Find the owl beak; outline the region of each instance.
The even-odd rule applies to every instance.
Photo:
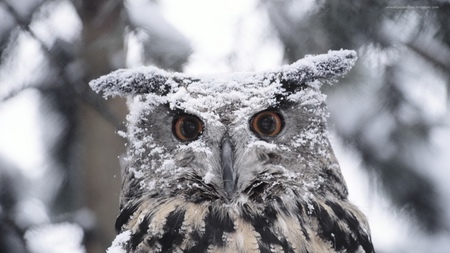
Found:
[[[233,164],[234,156],[232,143],[228,137],[226,137],[222,140],[221,153],[221,161],[223,176],[224,189],[228,197],[231,197],[235,189],[234,170]]]

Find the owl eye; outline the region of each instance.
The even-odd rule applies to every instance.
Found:
[[[198,117],[190,115],[184,115],[174,119],[173,126],[173,132],[176,137],[181,141],[191,141],[197,138],[202,133],[203,129],[203,123]]]
[[[263,111],[254,115],[250,121],[251,130],[261,137],[273,137],[280,133],[284,125],[283,119],[280,113],[273,111]]]

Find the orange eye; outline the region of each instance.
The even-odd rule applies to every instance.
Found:
[[[181,141],[190,141],[194,140],[200,136],[203,131],[203,123],[198,117],[190,115],[184,115],[174,119],[173,126],[173,132],[176,137]]]
[[[284,125],[283,119],[281,115],[277,112],[273,111],[263,111],[254,115],[251,120],[250,123],[251,130],[261,137],[273,137],[280,133]]]

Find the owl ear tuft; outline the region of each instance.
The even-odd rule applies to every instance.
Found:
[[[105,98],[112,96],[124,96],[148,93],[154,93],[160,95],[165,95],[171,90],[171,86],[168,81],[172,76],[173,74],[152,66],[142,67],[132,69],[121,69],[117,70],[93,80],[89,84],[94,91],[98,93],[102,93]]]
[[[334,81],[338,77],[345,75],[354,65],[357,59],[357,55],[355,51],[351,50],[330,51],[326,54],[308,56],[289,65],[281,67],[281,79],[284,80],[287,86],[306,84],[318,80],[323,80],[326,82]],[[295,87],[284,87],[289,90],[295,89]]]

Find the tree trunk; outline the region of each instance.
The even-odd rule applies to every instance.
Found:
[[[98,226],[87,236],[86,245],[88,252],[105,252],[106,248],[110,246],[115,235],[114,224],[119,209],[120,175],[119,155],[125,152],[124,140],[116,134],[117,126],[106,120],[103,114],[101,114],[91,106],[85,104],[81,110],[82,132],[83,162],[86,204],[94,213]],[[81,56],[86,72],[86,87],[82,87],[85,91],[86,96],[101,99],[97,96],[92,96],[90,89],[87,85],[87,81],[100,76],[125,65],[123,39],[124,23],[122,17],[122,1],[92,0],[84,0],[76,7],[83,24],[83,42]],[[97,100],[95,106],[111,111],[114,116],[123,122],[127,110],[123,99],[112,99],[103,104]]]

